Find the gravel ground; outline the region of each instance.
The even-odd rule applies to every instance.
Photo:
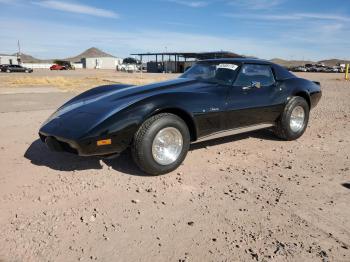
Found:
[[[38,139],[37,132],[42,122],[53,112],[52,108],[66,100],[70,93],[6,94],[0,95],[0,207],[0,261],[322,261],[350,261],[350,85],[335,74],[306,74],[302,76],[322,82],[323,97],[317,108],[312,111],[309,126],[303,137],[296,141],[288,142],[278,140],[267,130],[223,138],[193,145],[184,163],[175,171],[166,175],[154,177],[146,177],[133,165],[128,152],[113,160],[100,160],[96,158],[81,158],[73,155],[50,152]],[[43,105],[39,101],[53,101]]]

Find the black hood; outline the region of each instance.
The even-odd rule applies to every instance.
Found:
[[[185,86],[192,83],[197,80],[182,78],[177,78],[177,79],[160,82],[140,86],[124,85],[111,85],[98,87],[85,92],[69,101],[61,107],[77,102],[86,101],[87,103],[94,102],[109,102],[130,97],[134,97],[143,96],[146,94],[156,92],[163,90],[167,90],[171,88],[176,88]]]
[[[59,137],[64,135],[66,138],[77,139],[85,134],[109,117],[132,104],[148,96],[162,92],[169,91],[169,89],[185,87],[197,81],[195,80],[180,78],[177,79],[140,86],[116,85],[103,86],[92,89],[76,97],[69,101],[57,110],[43,125],[40,132],[45,133],[53,133]]]

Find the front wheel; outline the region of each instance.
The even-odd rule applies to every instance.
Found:
[[[139,167],[142,170],[148,174],[153,175],[160,175],[174,170],[182,163],[186,156],[189,149],[190,141],[190,136],[188,128],[185,122],[176,115],[168,113],[162,113],[151,117],[144,122],[134,136],[132,147],[132,155],[135,162]]]
[[[309,117],[309,113],[310,109],[308,103],[304,98],[300,97],[292,97],[288,102],[284,109],[284,111],[279,118],[274,128],[274,133],[280,138],[286,140],[294,140],[302,136],[306,129],[308,123]]]

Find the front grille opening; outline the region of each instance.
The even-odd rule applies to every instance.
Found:
[[[46,136],[39,133],[40,140],[45,143]]]
[[[71,147],[71,145],[65,142],[59,141],[58,141],[61,146],[63,150],[63,151],[75,154],[78,154],[78,152],[75,148]]]
[[[71,144],[59,140],[54,137],[50,136],[51,137],[44,136],[46,135],[39,134],[41,141],[43,141],[51,150],[56,151],[61,151],[70,153],[74,154],[78,154],[78,151],[70,145]],[[50,139],[53,141],[48,141],[45,139]]]

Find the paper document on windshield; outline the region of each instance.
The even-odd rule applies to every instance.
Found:
[[[217,64],[217,69],[226,69],[235,70],[239,67],[235,64],[219,64],[218,66]]]

